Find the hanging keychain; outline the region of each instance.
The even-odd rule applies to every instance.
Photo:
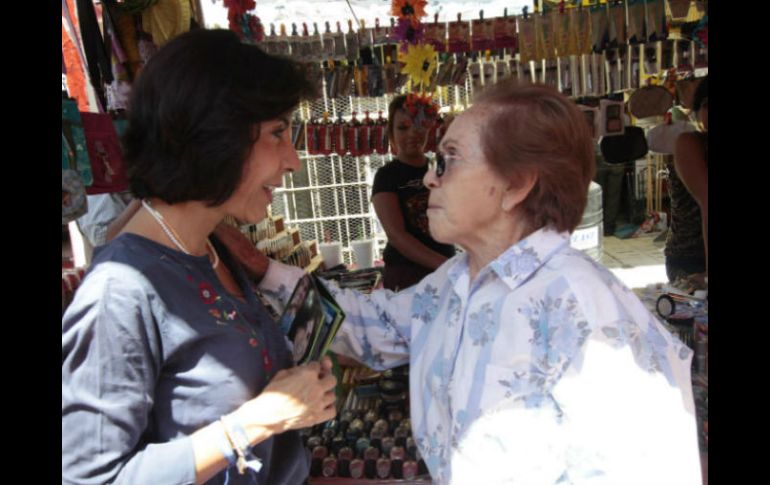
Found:
[[[333,152],[332,133],[332,124],[329,118],[329,112],[323,112],[323,119],[321,123],[318,127],[319,147],[319,152],[324,155],[329,155]]]
[[[354,82],[354,77],[353,66],[347,63],[347,61],[342,61],[345,63],[339,67],[339,89],[338,93],[340,97],[344,97],[349,96],[353,88]]]
[[[347,58],[347,52],[345,44],[345,35],[342,30],[341,24],[338,20],[336,23],[337,31],[331,36],[334,40],[334,59],[338,61]]]
[[[365,118],[357,130],[359,130],[358,137],[360,146],[359,155],[371,155],[374,151],[372,143],[373,128],[374,124],[369,115],[369,111],[365,111]]]
[[[626,13],[625,6],[621,0],[616,0],[609,8],[609,23],[608,27],[609,33],[609,44],[613,47],[619,47],[624,46],[627,42],[627,34]]]
[[[447,39],[448,35],[448,27],[446,22],[439,23],[438,18],[438,14],[434,14],[434,23],[429,23],[425,25],[425,42],[433,46],[437,53],[447,53],[448,51]]]
[[[528,13],[528,7],[525,6],[521,17],[518,17],[519,47],[519,60],[523,68],[527,69],[530,60],[533,60],[535,55],[535,41],[534,23]]]
[[[608,10],[606,4],[598,4],[590,7],[591,33],[592,52],[599,53],[603,51],[608,47],[609,41],[609,27]]]
[[[620,73],[618,67],[618,49],[608,49],[604,55],[605,69],[607,73],[608,84],[607,88],[610,93],[620,92],[622,88],[619,81]]]
[[[369,96],[374,97],[380,97],[384,95],[383,74],[382,66],[378,64],[373,64],[366,67],[368,71],[367,75]]]
[[[638,89],[640,86],[640,47],[637,45],[629,45],[629,60],[628,58],[629,66],[629,89]]]
[[[289,38],[289,42],[291,50],[291,56],[297,61],[301,61],[301,49],[302,51],[301,43],[301,39],[298,33],[296,23],[292,23],[292,32]]]
[[[351,120],[348,123],[346,127],[346,143],[348,148],[348,152],[354,157],[360,156],[360,143],[358,137],[359,133],[358,128],[360,124],[356,117],[357,113],[353,111]]]
[[[320,145],[318,137],[318,126],[317,119],[313,118],[307,122],[307,151],[309,155],[314,155],[318,154],[320,149]]]
[[[477,57],[471,60],[471,62],[468,67],[468,71],[471,78],[472,88],[474,92],[480,91],[482,89],[481,70],[481,59]]]
[[[482,65],[482,75],[483,85],[486,86],[492,85],[494,82],[496,67],[495,63],[491,56],[491,51],[487,50],[485,53],[484,63]]]
[[[325,21],[325,29],[322,40],[323,46],[323,55],[327,60],[335,58],[335,41],[334,36],[331,31],[329,21]]]
[[[358,33],[353,30],[353,24],[352,20],[348,20],[349,31],[346,35],[347,55],[347,59],[352,62],[358,59],[360,47]]]
[[[628,0],[628,42],[631,44],[636,44],[644,42],[645,38],[644,25],[645,17],[644,0]]]
[[[472,43],[472,50],[478,52],[483,52],[494,49],[493,34],[491,31],[493,29],[493,25],[492,21],[488,19],[484,19],[484,11],[480,10],[478,19],[471,21]]]
[[[498,50],[503,50],[508,49],[513,56],[516,47],[515,42],[516,24],[516,20],[515,16],[508,16],[507,8],[505,8],[503,17],[494,18],[494,48]]]
[[[545,60],[549,61],[557,58],[556,54],[554,32],[554,24],[556,23],[555,12],[550,12],[539,15],[540,31],[541,54]]]
[[[348,152],[347,145],[346,126],[341,113],[338,113],[338,119],[332,126],[332,133],[333,151],[340,156],[344,156]]]
[[[470,27],[468,22],[463,22],[461,18],[461,14],[457,13],[457,22],[450,22],[449,27],[449,42],[448,49],[450,53],[465,53],[470,52]]]
[[[385,124],[382,123],[387,121],[383,117],[382,111],[379,111],[379,116],[372,129],[371,137],[372,141],[372,147],[374,152],[380,154],[387,154],[387,138],[386,133],[387,129]]]
[[[313,33],[310,39],[309,46],[310,44],[310,55],[311,61],[319,62],[326,58],[326,50],[320,32],[319,32],[317,23],[313,22]]]
[[[495,63],[495,83],[499,82],[511,76],[510,71],[509,62],[502,60],[497,60]]]
[[[646,23],[647,27],[646,31],[648,41],[652,42],[665,40],[667,37],[665,21],[665,8],[662,0],[647,0],[646,7]]]
[[[660,42],[651,42],[644,45],[643,52],[644,57],[643,62],[645,76],[657,76],[662,70],[662,66],[660,62],[660,58],[658,55],[658,51],[661,47]]]
[[[359,44],[359,48],[371,48],[373,44],[373,33],[371,28],[366,28],[364,19],[360,19],[360,28],[358,32]]]

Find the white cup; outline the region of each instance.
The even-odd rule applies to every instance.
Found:
[[[327,270],[342,263],[343,260],[342,255],[342,244],[338,242],[334,242],[332,243],[323,243],[319,244],[319,249],[324,261],[324,265]]]
[[[368,239],[370,240],[352,241],[351,244],[355,257],[359,269],[374,267],[374,257],[373,252],[374,244],[374,240]]]

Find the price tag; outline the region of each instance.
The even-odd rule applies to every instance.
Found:
[[[599,242],[599,225],[591,228],[577,230],[571,234],[571,246],[579,250],[584,250],[597,247]]]

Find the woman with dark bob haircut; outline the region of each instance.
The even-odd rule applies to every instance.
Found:
[[[435,484],[557,484],[702,484],[690,373],[692,352],[670,333],[613,274],[570,245],[570,234],[581,220],[594,170],[593,144],[587,124],[574,103],[551,88],[505,81],[492,86],[452,123],[439,145],[439,158],[423,179],[430,192],[427,212],[431,235],[439,242],[459,245],[464,249],[414,286],[397,293],[382,289],[365,296],[328,284],[347,316],[332,348],[337,352],[355,358],[378,370],[410,363],[411,428]],[[302,272],[270,260],[263,286],[289,287]]]
[[[241,43],[231,31],[198,29],[171,40],[147,63],[134,88],[124,146],[132,193],[142,202],[115,240],[97,249],[88,273],[62,320],[62,483],[189,484],[303,483],[309,472],[309,458],[296,430],[331,419],[335,414],[331,361],[290,368],[293,361],[284,337],[258,298],[241,265],[212,233],[225,216],[254,223],[264,219],[274,188],[280,185],[284,174],[300,167],[291,139],[290,114],[312,90],[296,64]]]

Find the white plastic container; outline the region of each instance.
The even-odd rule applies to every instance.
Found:
[[[603,251],[603,219],[602,190],[600,185],[592,181],[589,186],[588,199],[582,220],[571,236],[571,243],[572,247],[583,251],[595,260],[600,262]]]

